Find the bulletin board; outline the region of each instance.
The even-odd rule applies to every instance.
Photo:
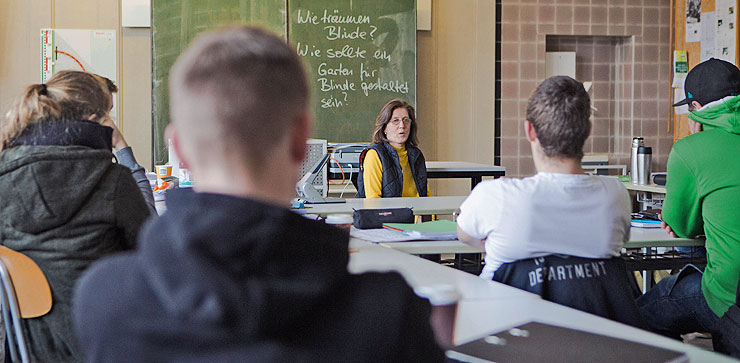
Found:
[[[738,0],[672,0],[673,10],[672,14],[673,22],[673,50],[686,51],[689,70],[701,62],[703,58],[711,56],[733,62],[737,65],[740,60],[740,50],[738,46],[738,31],[737,27],[738,21]],[[688,122],[688,114],[677,114],[673,108],[671,112],[674,116],[672,121],[674,142],[681,138],[689,135]],[[702,38],[701,32],[708,29],[716,34],[722,32],[723,36],[718,35],[715,41],[714,53],[707,53],[712,47],[707,45],[707,37]],[[674,95],[674,88],[671,88],[671,104],[679,101],[684,98],[685,94],[681,92],[681,99]],[[698,17],[686,14],[701,9]],[[673,52],[671,52],[671,64],[673,68]],[[671,120],[668,120],[668,130],[671,126]],[[734,29],[734,32],[730,31],[728,35],[727,29]],[[725,43],[731,42],[730,47]],[[730,55],[734,51],[734,58]]]

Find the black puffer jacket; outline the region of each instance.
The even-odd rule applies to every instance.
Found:
[[[0,153],[0,243],[29,257],[36,262],[45,274],[51,287],[53,303],[51,311],[45,316],[24,320],[33,360],[43,362],[75,362],[83,361],[72,329],[71,300],[74,286],[80,274],[93,262],[103,256],[134,247],[137,233],[150,211],[128,168],[114,163],[110,147],[112,129],[90,122],[61,122],[31,128],[16,141],[16,145]],[[38,132],[40,127],[53,127],[42,132]]]

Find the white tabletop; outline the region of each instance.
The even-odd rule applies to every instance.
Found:
[[[666,190],[665,186],[653,184],[644,185],[634,184],[630,182],[623,182],[624,186],[629,190],[648,192],[659,193],[665,194]]]
[[[426,161],[426,167],[428,172],[505,172],[506,168],[505,167],[478,163],[454,161]]]
[[[658,247],[696,246],[703,246],[705,241],[704,238],[693,239],[687,238],[674,238],[669,235],[661,228],[642,228],[632,227],[631,232],[630,241],[625,244],[625,248]]]
[[[443,214],[451,214],[457,211],[467,196],[441,196],[439,197],[409,197],[387,198],[367,198],[347,199],[345,203],[317,204],[310,204],[306,205],[305,213],[325,216],[329,214],[352,214],[355,209],[376,209],[399,208],[412,208],[415,214],[420,215]]]
[[[405,253],[357,239],[351,238],[349,247],[358,250],[350,254],[350,262],[348,266],[349,272],[358,273],[370,271],[397,271],[402,274],[410,285],[415,288],[433,285],[455,285],[465,299],[502,298],[521,297],[539,299],[539,296],[499,283],[482,279],[474,275]]]
[[[660,228],[642,228],[632,227],[630,235],[630,241],[625,244],[624,248],[663,247],[686,246],[704,246],[704,239],[673,238]],[[385,242],[380,244],[382,245],[400,251],[411,254],[419,254],[478,253],[485,252],[483,248],[472,247],[457,240],[451,241],[420,241],[398,242]]]
[[[436,285],[454,285],[463,297],[459,303],[455,329],[455,343],[460,344],[483,336],[494,331],[498,331],[531,321],[536,321],[586,331],[686,352],[692,362],[713,362],[732,361],[722,356],[654,334],[596,316],[542,300],[539,296],[505,285],[492,281],[486,281],[476,276],[407,254],[360,240],[352,239],[349,246],[358,251],[351,253],[348,268],[351,273],[358,273],[370,271],[398,271],[413,288]]]

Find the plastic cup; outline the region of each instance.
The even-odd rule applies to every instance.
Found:
[[[155,168],[157,176],[160,179],[164,177],[171,176],[172,174],[172,166],[170,165],[157,165]]]
[[[453,285],[434,285],[418,287],[414,289],[417,296],[428,299],[432,307],[431,311],[430,322],[434,332],[437,342],[444,348],[448,348],[454,346],[454,332],[457,308],[461,295]]]
[[[353,216],[346,214],[334,214],[326,216],[325,223],[347,231],[349,234],[353,221]]]

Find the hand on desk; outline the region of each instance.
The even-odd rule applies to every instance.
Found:
[[[678,236],[674,233],[672,229],[667,223],[662,220],[662,216],[659,214],[658,216],[661,221],[661,228],[665,230],[670,236],[674,238],[678,238]]]

